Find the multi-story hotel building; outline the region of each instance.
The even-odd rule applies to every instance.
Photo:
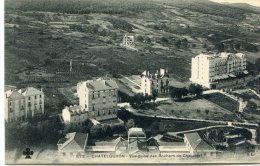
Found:
[[[195,83],[199,84],[205,87],[212,89],[218,88],[226,85],[230,85],[234,84],[234,80],[239,76],[244,74],[248,74],[247,70],[246,69],[246,59],[244,54],[240,53],[235,54],[223,52],[224,53],[214,54],[200,54],[193,58],[192,57],[191,70],[191,76],[190,80]],[[235,81],[235,84],[238,84],[238,81]]]
[[[14,89],[9,89],[5,91],[5,119],[7,122],[17,120],[24,120],[28,118],[33,117],[36,115],[39,115],[44,114],[44,94],[42,91],[32,87],[22,89],[18,90]]]
[[[78,92],[77,92],[79,99],[79,105],[88,111],[89,111],[89,114],[90,118],[93,118],[97,120],[103,120],[116,118],[118,97],[118,87],[115,81],[114,81],[110,79],[105,79],[99,78],[99,79],[80,82],[77,84],[77,88]]]
[[[141,75],[141,91],[144,95],[145,94],[151,95],[153,90],[160,94],[163,93],[167,93],[169,90],[169,77],[168,73],[166,69],[158,69],[155,74],[150,74],[149,71],[145,70]]]

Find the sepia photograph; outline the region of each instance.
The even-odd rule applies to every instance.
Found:
[[[132,164],[255,164],[260,163],[260,0],[4,0],[3,23],[3,83],[2,116],[4,141],[1,140],[5,165],[55,165]]]

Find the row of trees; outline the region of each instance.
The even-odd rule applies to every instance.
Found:
[[[16,3],[11,0],[6,1],[6,8],[9,9],[16,9],[24,11],[34,11],[57,12],[61,13],[80,14],[99,13],[112,14],[129,15],[143,12],[147,10],[152,10],[158,8],[158,5],[155,5],[151,3],[147,3],[146,1],[134,0],[130,1],[120,0],[110,0],[108,4],[107,1],[93,0],[86,0],[82,1],[74,0],[20,0],[20,1]]]
[[[151,95],[140,93],[137,94],[132,97],[129,98],[130,105],[134,108],[139,109],[139,108],[144,109],[151,108],[156,103],[151,103],[151,101],[155,101],[157,96],[159,95],[155,92],[154,91],[153,95]]]
[[[19,122],[7,123],[5,127],[6,127],[5,133],[6,147],[6,148],[10,149],[14,148],[27,146],[44,145],[56,145],[58,139],[62,137],[62,133],[60,131],[62,130],[63,126],[60,121],[58,117],[55,117],[55,118],[38,122],[37,124],[32,121],[30,121],[26,124],[21,125]]]
[[[203,91],[203,89],[201,85],[191,84],[190,85],[188,89],[184,87],[185,88],[177,88],[171,87],[170,90],[170,94],[172,98],[177,98],[175,99],[181,100],[183,97],[189,95],[187,94],[195,95],[197,97],[201,96]]]
[[[76,132],[89,133],[92,138],[102,138],[109,137],[113,136],[114,133],[119,133],[125,130],[123,126],[121,125],[110,126],[108,125],[93,125],[93,122],[92,124],[91,120],[88,119],[81,124],[81,125],[70,123],[71,124],[66,124],[62,132],[64,136],[65,134],[72,132]]]

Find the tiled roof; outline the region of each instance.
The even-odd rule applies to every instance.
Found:
[[[9,90],[15,90],[17,88],[15,86],[7,85],[6,84],[4,88],[5,92]]]
[[[25,96],[29,96],[34,95],[43,94],[43,92],[33,87],[29,87],[21,89],[18,91],[23,94]]]
[[[71,151],[84,150],[86,146],[88,138],[88,134],[81,133],[75,132],[71,133],[69,133],[67,134],[65,139],[66,139],[65,141],[64,138],[63,138],[58,141],[58,145],[60,143],[63,145],[58,149],[61,150],[69,150]]]
[[[187,139],[191,146],[194,150],[215,150],[215,149],[204,141],[197,132],[193,133],[187,133],[183,135],[187,138]]]
[[[183,142],[159,142],[157,143],[161,146],[172,146],[176,147],[185,146],[185,143]]]
[[[73,114],[81,114],[86,112],[87,110],[80,106],[76,105],[72,106],[71,106],[64,108],[67,109]]]
[[[124,142],[126,140],[121,137],[118,137],[118,138],[112,141],[107,141],[99,142],[95,142],[95,145],[98,146],[114,146],[114,147],[118,145],[120,142]]]
[[[118,89],[118,87],[117,83],[113,80],[109,79],[110,80],[98,79],[96,80],[87,81],[87,87],[92,90],[95,91],[109,90],[114,89]]]
[[[14,99],[22,99],[24,96],[19,93],[20,92],[14,91],[9,95],[9,97],[7,98]]]
[[[146,137],[146,135],[142,128],[130,128],[128,132],[128,136],[133,137]]]

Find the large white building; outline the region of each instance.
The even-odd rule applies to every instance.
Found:
[[[141,91],[144,95],[145,94],[151,95],[153,90],[160,94],[161,93],[167,93],[169,90],[169,78],[168,71],[165,69],[158,69],[155,74],[150,74],[150,72],[146,70],[141,74]]]
[[[44,114],[44,94],[42,91],[32,87],[29,87],[18,90],[14,88],[10,89],[11,88],[6,89],[5,94],[5,119],[7,122],[11,121],[20,120],[24,120],[31,117],[35,117],[33,116],[38,115]]]
[[[104,79],[100,78],[98,79],[79,82],[77,85],[77,92],[79,99],[79,105],[88,111],[89,111],[89,114],[90,118],[93,118],[97,120],[103,120],[116,118],[118,97],[118,86],[114,80],[110,79]]]
[[[191,70],[191,76],[190,80],[195,83],[199,84],[205,87],[212,89],[218,88],[219,85],[224,82],[228,80],[233,80],[238,77],[237,76],[245,74],[249,74],[248,73],[246,69],[246,59],[244,54],[240,53],[234,54],[235,53],[230,53],[222,52],[224,53],[214,54],[200,54],[193,58],[192,57]]]

